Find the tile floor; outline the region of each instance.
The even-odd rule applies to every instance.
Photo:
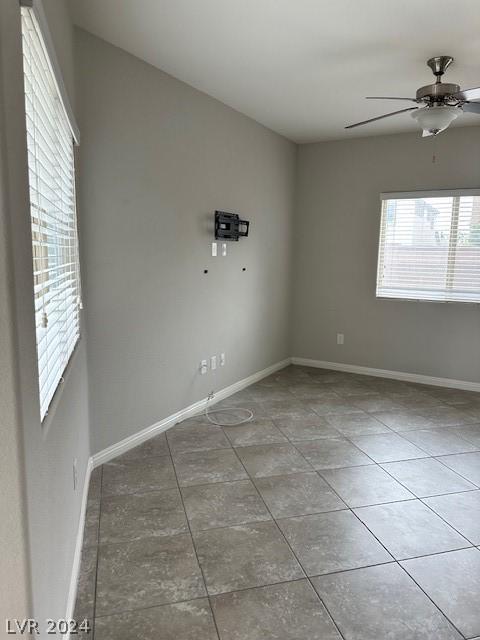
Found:
[[[480,638],[480,464],[480,394],[304,367],[288,367],[218,405],[253,408],[255,421],[239,427],[216,427],[201,416],[190,419],[92,472],[76,610],[77,619],[90,618],[96,640],[451,640]]]

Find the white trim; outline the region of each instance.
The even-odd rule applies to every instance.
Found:
[[[92,456],[93,466],[96,467],[137,446],[156,435],[165,431],[177,423],[201,412],[206,407],[207,401],[206,397],[152,425],[106,448]],[[288,358],[251,375],[215,393],[213,404],[226,398],[277,371],[286,367],[291,363],[291,359]]]
[[[442,387],[449,387],[457,389],[480,392],[480,383],[453,379],[444,378],[406,372],[385,370],[350,364],[324,361],[298,357],[291,357],[291,364],[346,372],[404,381]]]
[[[69,97],[63,78],[61,67],[58,60],[43,4],[41,0],[20,0],[20,5],[31,9],[32,10],[39,25],[44,44],[48,54],[47,58],[50,64],[55,80],[64,110],[68,120],[74,141],[76,145],[80,145],[80,133]]]
[[[88,493],[90,481],[90,477],[93,469],[93,459],[90,457],[87,464],[82,493],[82,499],[79,519],[75,547],[71,573],[71,577],[67,601],[66,616],[67,620],[73,619],[77,592],[78,579],[80,570],[84,531]],[[65,639],[68,640],[70,634],[68,634]]]
[[[405,199],[432,198],[437,197],[448,197],[471,196],[480,196],[480,189],[476,188],[468,188],[464,189],[455,189],[423,190],[408,192],[388,192],[380,194],[380,200]]]

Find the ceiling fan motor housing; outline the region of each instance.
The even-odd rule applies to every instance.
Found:
[[[419,88],[416,92],[416,99],[419,100],[434,102],[448,103],[450,97],[460,91],[459,85],[451,83],[436,83],[424,86]],[[451,98],[452,103],[457,103],[459,99]]]

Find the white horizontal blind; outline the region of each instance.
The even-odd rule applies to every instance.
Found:
[[[73,141],[71,128],[62,102],[38,24],[32,9],[22,6],[22,27],[26,118],[33,258],[33,273],[41,420],[43,420],[79,337],[80,280],[75,198]]]
[[[442,192],[421,192],[405,194],[383,194],[377,280],[377,297],[443,301],[480,302],[480,190],[454,190]]]

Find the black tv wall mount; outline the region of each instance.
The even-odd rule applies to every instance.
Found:
[[[220,211],[215,211],[215,239],[231,240],[238,241],[240,237],[247,237],[249,230],[249,221],[241,220],[238,214],[236,214]]]

